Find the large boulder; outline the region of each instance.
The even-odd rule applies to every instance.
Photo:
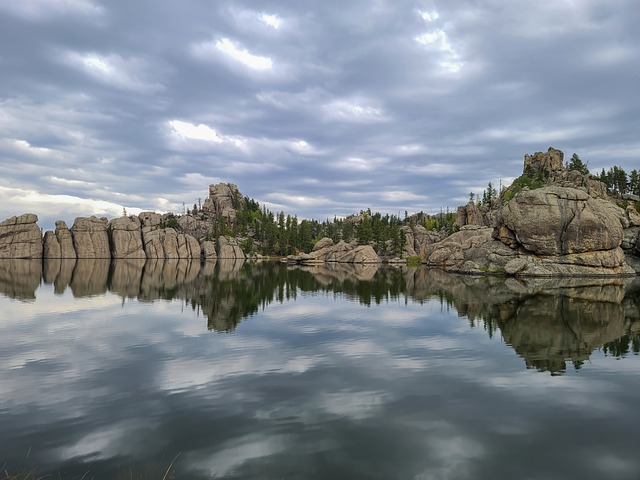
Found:
[[[472,226],[463,226],[460,231],[452,234],[433,246],[433,250],[426,260],[427,265],[443,268],[450,271],[465,273],[502,273],[506,264],[517,257],[518,253],[503,243],[492,238],[493,230],[488,227]]]
[[[217,244],[217,257],[220,259],[240,259],[244,260],[246,256],[237,242],[236,238],[230,238],[223,236],[219,236]]]
[[[333,241],[329,238],[321,238],[316,244],[310,253],[298,255],[291,255],[287,257],[287,261],[291,263],[310,264],[319,264],[327,262],[346,263],[380,263],[380,258],[371,245],[358,245],[354,242],[348,243],[341,241],[334,245]]]
[[[195,238],[188,234],[178,233],[175,229],[171,228],[157,229],[153,230],[152,227],[146,227],[142,229],[144,248],[147,258],[154,259],[200,259],[201,255],[200,245]]]
[[[55,231],[46,231],[44,237],[44,258],[71,259],[76,259],[76,253],[71,232],[64,221],[60,220],[55,223]]]
[[[37,226],[38,217],[34,214],[28,213],[18,216],[12,217],[0,223],[0,258],[42,258],[43,254],[43,242],[41,229]]]
[[[217,254],[215,246],[215,243],[209,240],[204,240],[201,245],[201,259],[205,261],[212,260],[217,260]]]
[[[513,246],[515,242],[529,252],[538,255],[555,256],[596,251],[611,250],[620,247],[623,237],[623,223],[625,219],[625,212],[613,203],[591,197],[584,191],[573,188],[551,186],[533,190],[520,192],[502,208],[502,220],[498,227],[499,235],[503,242]]]
[[[141,228],[141,222],[139,217],[131,216],[124,216],[122,217],[113,219],[109,222],[108,227],[112,258],[119,259],[147,258],[143,246]]]
[[[154,229],[162,228],[163,224],[163,215],[153,212],[141,212],[138,216],[139,219],[143,228],[147,228],[151,230],[156,230]]]
[[[99,258],[106,259],[111,258],[109,240],[107,231],[108,221],[106,218],[99,218],[93,216],[89,217],[80,217],[76,218],[72,227],[70,230],[73,237],[73,243],[77,258]]]

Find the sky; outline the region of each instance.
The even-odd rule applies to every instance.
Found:
[[[148,211],[181,213],[207,197],[209,184],[235,183],[242,193],[274,211],[320,220],[352,214],[364,209],[403,216],[405,211],[434,213],[466,203],[472,191],[479,195],[489,183],[506,185],[522,173],[523,156],[552,147],[563,150],[567,160],[575,151],[594,173],[617,164],[628,171],[640,167],[640,1],[410,0],[273,1],[241,0],[0,0],[0,220],[28,212],[37,213],[41,227],[49,230],[59,218],[71,225],[76,217],[94,215],[111,217]]]

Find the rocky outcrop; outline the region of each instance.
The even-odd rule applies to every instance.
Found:
[[[464,226],[461,230],[434,246],[425,263],[463,273],[501,273],[532,276],[632,275],[636,272],[625,260],[624,246],[629,251],[637,250],[638,232],[624,229],[640,221],[632,210],[624,210],[607,198],[604,184],[577,171],[566,171],[562,165],[563,153],[551,147],[548,152],[525,155],[524,174],[546,179],[547,185],[541,188],[512,191],[513,197],[508,201],[499,200],[487,217],[491,222],[491,228]]]
[[[512,245],[520,245],[526,250],[537,255],[560,255],[617,249],[621,244],[623,232],[624,211],[611,202],[593,198],[583,191],[572,188],[551,186],[529,191],[522,191],[503,207],[501,213],[501,221],[498,227],[500,237],[503,242]]]
[[[294,255],[287,256],[288,263],[313,264],[328,262],[349,263],[378,263],[382,260],[370,245],[358,245],[354,242],[348,243],[341,241],[334,245],[333,239],[327,238],[323,238],[317,242],[312,251],[308,254]]]
[[[111,257],[109,241],[107,232],[108,220],[105,218],[99,218],[92,216],[90,217],[80,217],[76,218],[72,227],[70,230],[72,234],[74,248],[78,259],[85,258],[98,258],[102,259]]]
[[[488,226],[486,219],[481,210],[480,207],[473,202],[469,201],[465,206],[461,206],[457,208],[456,222],[455,222],[458,227],[469,225],[484,226]]]
[[[167,228],[151,230],[147,226],[142,232],[145,252],[147,258],[154,259],[199,259],[201,255],[201,249],[196,239],[189,235],[178,233],[174,228]]]
[[[202,208],[206,215],[215,218],[221,218],[225,220],[229,226],[234,226],[237,222],[237,209],[241,208],[244,204],[244,198],[235,184],[225,183],[218,184],[209,186],[209,197],[205,200]]]
[[[77,255],[74,247],[72,234],[64,221],[56,221],[55,226],[56,226],[55,231],[46,231],[44,237],[44,258],[75,259]]]
[[[28,213],[19,216],[15,216],[0,223],[0,258],[16,258],[35,259],[42,258],[43,254],[43,243],[41,231],[37,224],[38,218],[35,214]]]
[[[191,235],[185,233],[179,232],[176,229],[166,226],[171,224],[173,217],[172,215],[162,215],[151,212],[144,212],[138,215],[141,225],[141,232],[143,249],[146,254],[146,258],[153,259],[200,259],[201,255],[201,250],[199,242]],[[174,224],[179,225],[176,220]]]
[[[108,225],[108,231],[111,248],[111,256],[115,259],[121,259],[146,258],[146,254],[143,246],[141,228],[141,222],[139,218],[134,216],[129,217],[124,216],[110,221]]]
[[[237,242],[236,238],[229,238],[221,235],[218,239],[216,252],[219,259],[239,259],[244,260],[246,256]]]
[[[531,176],[540,173],[547,175],[563,171],[564,167],[563,162],[564,155],[562,151],[550,147],[547,152],[537,152],[533,155],[526,154],[524,157],[524,173]]]
[[[213,260],[217,260],[217,254],[214,241],[205,240],[201,245],[201,259],[205,261]]]

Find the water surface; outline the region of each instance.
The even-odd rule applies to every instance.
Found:
[[[10,474],[28,471],[70,478],[161,478],[172,461],[175,478],[352,479],[639,478],[640,464],[637,445],[640,422],[640,290],[638,282],[624,279],[518,280],[487,277],[461,277],[422,268],[324,266],[294,269],[278,263],[235,263],[141,262],[81,260],[74,262],[1,261],[0,266],[0,462]]]

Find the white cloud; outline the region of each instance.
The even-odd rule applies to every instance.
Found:
[[[167,123],[171,131],[171,139],[179,141],[173,143],[174,148],[191,150],[195,147],[197,149],[212,143],[214,144],[227,145],[241,149],[247,146],[248,139],[236,136],[221,135],[214,129],[204,124],[195,124],[180,120],[170,120]]]
[[[275,29],[279,29],[282,23],[282,21],[277,15],[267,14],[264,13],[259,16],[260,20],[266,24],[267,25]]]
[[[362,98],[344,98],[331,101],[321,106],[326,120],[353,122],[362,122],[360,123],[375,122],[385,120],[385,115],[383,109],[375,105],[372,101]]]
[[[64,219],[68,222],[72,221],[75,217],[95,215],[99,217],[104,216],[112,218],[121,216],[125,207],[129,214],[139,214],[142,210],[136,207],[108,201],[90,198],[84,198],[72,195],[60,195],[43,193],[33,190],[0,186],[0,205],[6,205],[1,210],[7,218],[13,215],[31,212],[36,213],[46,219],[47,224],[42,226],[47,229],[52,228],[53,221],[57,219]],[[23,211],[17,212],[8,210],[13,205],[20,205]]]
[[[426,202],[428,199],[428,197],[417,195],[407,191],[383,191],[379,193],[379,194],[382,199],[386,201],[394,203],[399,202]]]
[[[85,16],[96,17],[104,15],[104,8],[88,0],[22,0],[18,1],[4,1],[0,2],[0,11],[4,10],[12,14],[31,20],[41,20],[53,15],[58,15],[75,14]]]
[[[271,58],[252,54],[248,50],[238,47],[234,42],[227,38],[223,38],[215,42],[215,47],[222,52],[243,64],[255,70],[267,70],[272,68],[273,62]]]
[[[326,197],[318,196],[306,196],[294,195],[283,193],[271,193],[263,197],[270,201],[279,202],[292,206],[306,206],[325,205],[331,203]]]
[[[439,17],[439,13],[435,10],[429,11],[424,11],[418,10],[418,12],[422,19],[423,19],[427,22],[432,22],[436,21]]]
[[[69,51],[62,54],[63,62],[71,67],[81,71],[102,83],[122,89],[140,92],[157,92],[163,90],[164,86],[159,83],[146,79],[152,75],[152,69],[148,62],[142,58],[132,57],[125,58],[117,54],[110,54],[104,55],[94,52],[81,53]]]
[[[192,50],[196,56],[205,59],[218,52],[224,54],[224,56],[253,70],[260,71],[272,70],[273,65],[273,61],[270,57],[262,56],[254,54],[239,46],[229,38],[225,37],[212,42],[205,42],[194,45]]]

